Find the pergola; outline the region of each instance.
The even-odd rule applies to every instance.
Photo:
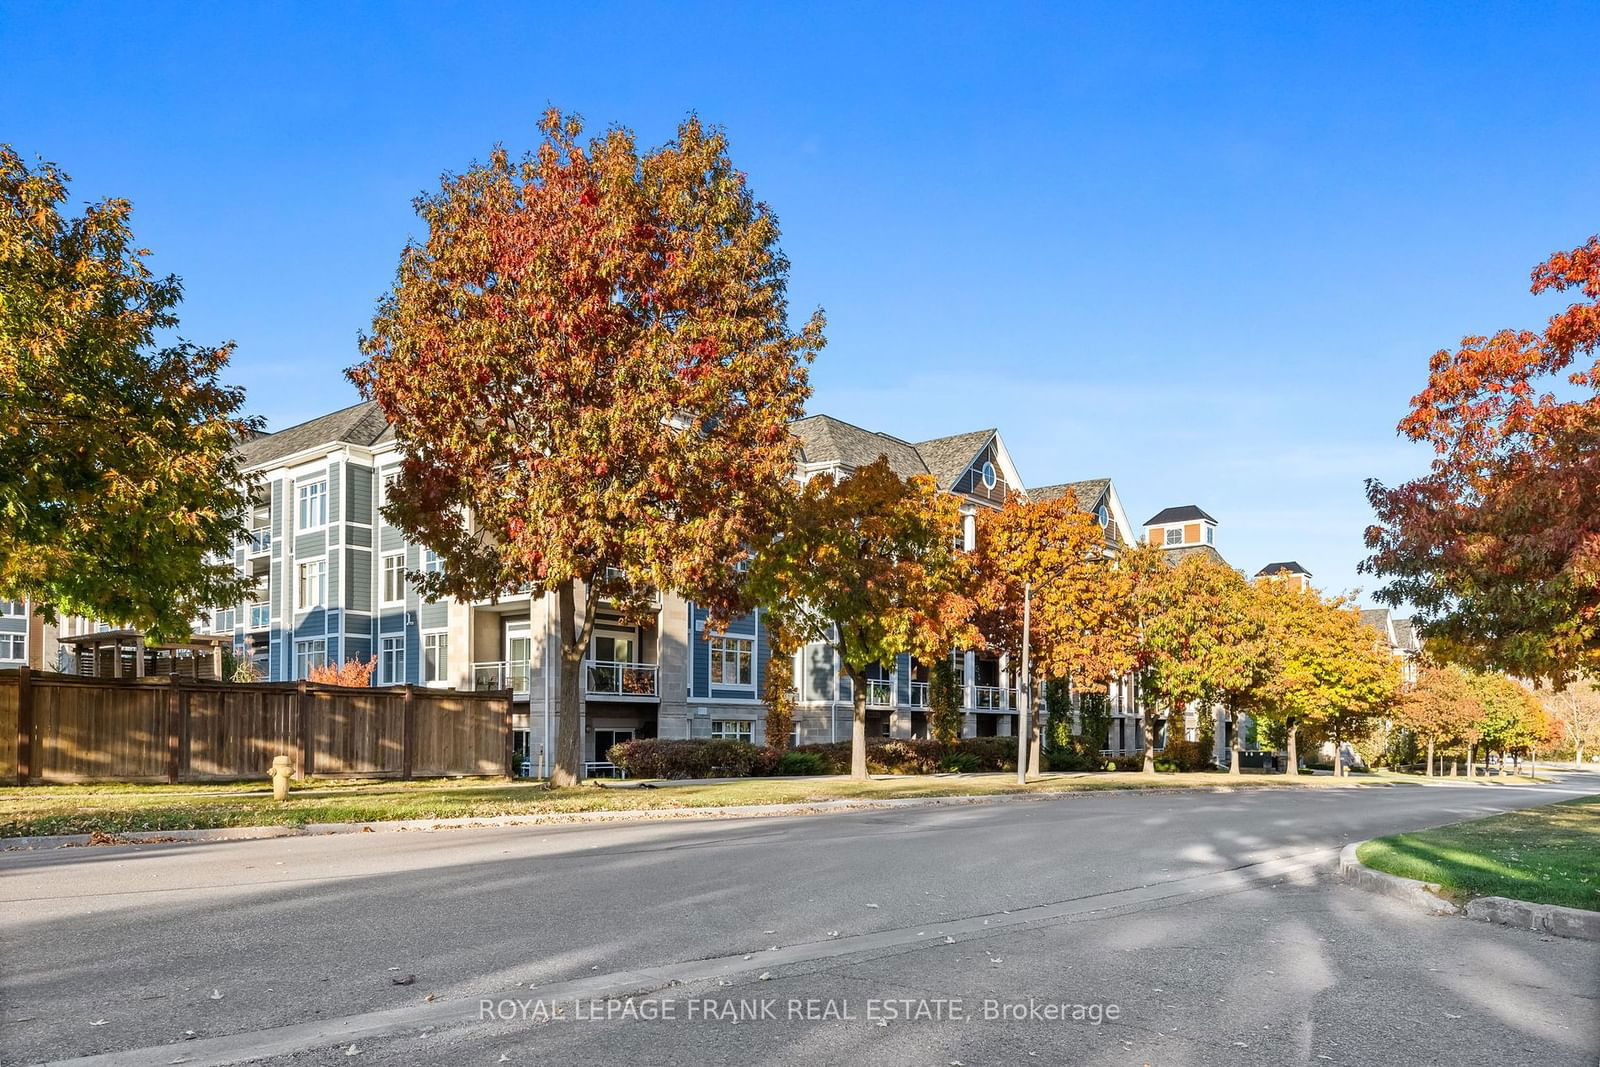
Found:
[[[185,675],[198,679],[223,680],[223,650],[231,645],[231,639],[221,636],[193,636],[186,643],[150,644],[139,630],[119,629],[59,638],[60,643],[72,648],[73,672],[82,676],[108,678]]]

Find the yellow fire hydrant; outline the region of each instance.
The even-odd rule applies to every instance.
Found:
[[[272,780],[274,799],[279,802],[286,800],[289,786],[289,780],[294,772],[293,763],[289,756],[280,755],[274,758],[269,774]]]

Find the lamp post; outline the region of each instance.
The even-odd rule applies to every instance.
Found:
[[[1022,699],[1018,717],[1017,782],[1021,786],[1027,782],[1028,747],[1032,724],[1031,707],[1031,689],[1029,671],[1029,647],[1031,616],[1031,582],[1025,584],[1021,673],[1022,679]]]

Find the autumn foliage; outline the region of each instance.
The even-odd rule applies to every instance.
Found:
[[[724,620],[745,605],[738,563],[768,539],[792,480],[794,444],[787,427],[807,398],[806,365],[823,342],[821,313],[791,332],[786,301],[787,261],[778,247],[777,221],[730,163],[724,134],[690,118],[666,146],[641,154],[630,131],[616,127],[585,144],[579,120],[550,112],[541,124],[544,139],[532,156],[516,161],[502,148],[416,202],[427,236],[403,250],[394,291],[381,301],[351,380],[385,409],[407,458],[384,514],[443,557],[443,572],[423,579],[426,594],[476,600],[524,590],[555,594],[560,644],[560,712],[553,781],[573,781],[581,754],[581,671],[601,595],[642,618],[654,587],[678,590]]]
[[[1429,474],[1395,488],[1369,482],[1368,495],[1378,518],[1365,537],[1372,554],[1363,566],[1388,580],[1377,596],[1387,604],[1413,603],[1424,634],[1439,655],[1465,663],[1563,683],[1575,674],[1600,667],[1600,237],[1569,251],[1555,254],[1532,270],[1534,294],[1571,292],[1581,298],[1550,318],[1542,331],[1504,330],[1491,336],[1469,336],[1454,350],[1433,355],[1427,384],[1398,428],[1405,437],[1432,445],[1435,456]]]
[[[332,662],[315,666],[310,669],[307,676],[309,681],[321,684],[350,687],[370,687],[377,663],[377,656],[366,660],[352,659],[339,663]]]

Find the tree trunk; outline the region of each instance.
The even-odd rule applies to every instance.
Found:
[[[1144,722],[1144,748],[1143,773],[1150,775],[1155,775],[1154,752],[1154,747],[1156,732],[1154,710],[1147,707]]]
[[[1580,768],[1583,762],[1583,758],[1584,746],[1582,742],[1578,742],[1575,746],[1575,762]]]
[[[581,620],[577,616],[575,580],[568,580],[557,588],[557,630],[559,646],[559,659],[557,725],[557,742],[549,780],[550,786],[572,786],[579,781],[582,768],[583,725],[582,678],[585,657],[593,625],[593,596],[587,590],[584,614]]]
[[[1476,752],[1475,745],[1469,743],[1467,746],[1465,762],[1466,777],[1471,780],[1474,776],[1474,763]]]
[[[1228,721],[1230,728],[1230,776],[1241,776],[1240,735],[1238,715],[1235,709],[1230,706],[1227,710]]]
[[[1427,739],[1426,762],[1427,762],[1425,776],[1430,777],[1434,777],[1434,763],[1435,749],[1434,738],[1430,735]]]
[[[847,664],[845,670],[852,683],[851,779],[864,782],[868,777],[867,765],[866,712],[866,680],[864,674]]]
[[[1024,680],[1023,687],[1025,714],[1028,720],[1029,739],[1030,747],[1028,757],[1028,775],[1038,776],[1041,772],[1041,757],[1043,733],[1043,716],[1036,704],[1035,697],[1028,680]]]
[[[1296,719],[1291,716],[1286,719],[1287,737],[1287,765],[1285,774],[1298,777],[1297,724]]]

